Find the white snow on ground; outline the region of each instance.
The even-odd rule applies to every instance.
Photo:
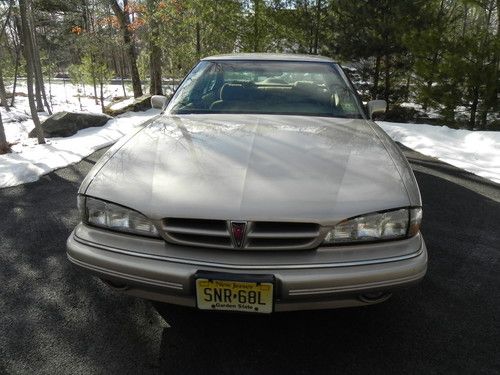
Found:
[[[401,102],[401,107],[408,108],[412,108],[418,111],[420,111],[424,113],[430,118],[440,118],[442,117],[437,110],[431,108],[427,108],[424,112],[422,105],[411,102],[403,102],[402,104]]]
[[[4,125],[7,141],[14,144],[12,148],[12,153],[0,155],[0,188],[17,185],[38,180],[40,176],[62,167],[75,163],[99,149],[112,144],[125,135],[141,126],[143,122],[161,112],[155,108],[144,112],[130,112],[117,117],[101,127],[83,129],[73,136],[64,138],[46,138],[46,145],[38,145],[36,139],[28,138],[28,134],[34,127],[29,110],[28,100],[24,96],[16,97],[15,106],[10,112],[6,112],[4,108],[0,108]],[[100,113],[102,107],[89,97],[78,97],[79,94],[83,96],[83,90],[78,91],[77,87],[68,83],[60,83],[51,85],[53,113],[60,111],[84,111]],[[105,91],[108,104],[112,96],[124,95],[120,86],[114,86],[108,85]],[[42,120],[49,115],[41,112],[39,115]],[[20,86],[17,91],[26,92],[25,87]],[[86,87],[86,93],[91,94],[91,87]]]
[[[122,109],[134,103],[134,98],[131,98],[118,102],[112,105],[111,106],[110,108],[115,111],[118,110]]]
[[[141,126],[143,122],[160,112],[157,108],[142,112],[130,112],[111,120],[102,127],[89,128],[81,130],[73,136],[64,138],[49,138],[46,145],[39,145],[34,138],[13,147],[13,153],[0,155],[0,188],[17,185],[38,180],[40,176],[62,167],[75,163],[99,149],[112,144],[120,138]]]
[[[459,130],[449,128],[445,126],[435,126],[422,124],[397,123],[378,121],[377,122],[391,138],[418,152],[430,156],[498,183],[500,183],[500,132]]]

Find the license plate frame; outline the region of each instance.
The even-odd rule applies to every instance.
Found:
[[[276,281],[274,275],[235,274],[222,273],[205,271],[198,271],[194,277],[194,288],[196,300],[196,307],[201,310],[206,311],[219,311],[254,314],[269,314],[274,312],[276,297]],[[225,306],[221,305],[212,305],[208,308],[206,302],[200,300],[202,297],[199,292],[199,287],[200,283],[205,281],[215,284],[215,282],[232,284],[234,286],[245,285],[250,289],[252,283],[256,285],[252,290],[263,288],[263,290],[270,287],[270,300],[263,306],[256,306],[255,304],[247,303],[240,304],[237,299]],[[231,298],[239,298],[241,297],[233,294]],[[228,306],[233,304],[237,306],[231,307]],[[239,306],[244,304],[246,307]]]

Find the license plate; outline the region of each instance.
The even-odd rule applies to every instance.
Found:
[[[196,285],[197,305],[199,309],[206,310],[215,310],[245,312],[258,313],[271,313],[273,309],[273,282],[267,282],[242,281],[234,280],[223,280],[201,277],[196,279]]]

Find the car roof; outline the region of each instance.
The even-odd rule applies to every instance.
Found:
[[[318,55],[314,55],[275,53],[236,53],[234,54],[229,54],[217,55],[206,57],[200,60],[208,61],[227,60],[248,60],[271,61],[287,61],[310,62],[325,62],[334,63],[335,61],[327,57],[322,56]]]

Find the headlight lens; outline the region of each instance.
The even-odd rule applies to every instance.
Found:
[[[82,216],[82,220],[88,224],[113,230],[153,237],[159,237],[159,233],[153,223],[143,215],[137,212],[118,205],[103,201],[93,198],[80,196],[78,200],[78,205]]]
[[[327,234],[324,241],[324,245],[351,243],[397,239],[410,237],[418,233],[422,216],[422,212],[421,208],[405,208],[386,212],[370,214],[343,221],[339,223],[331,230]]]

